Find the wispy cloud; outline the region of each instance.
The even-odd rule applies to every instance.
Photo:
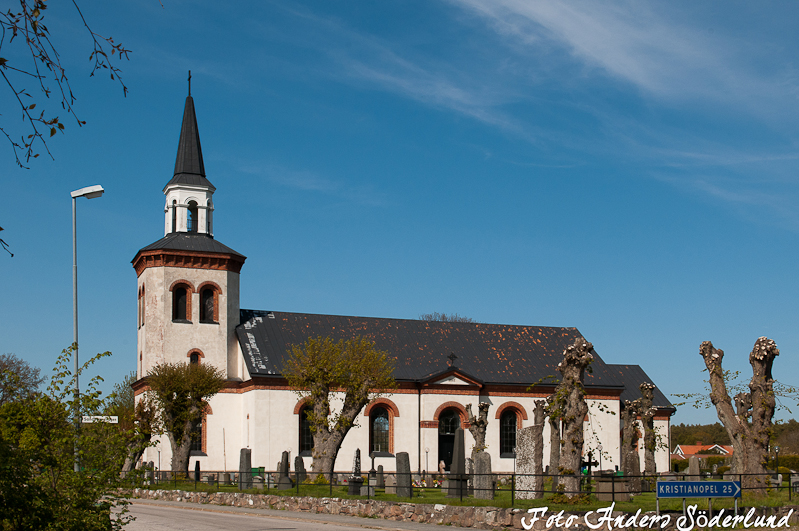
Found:
[[[316,193],[340,199],[348,202],[366,206],[379,207],[387,204],[386,195],[368,185],[353,185],[326,177],[312,171],[291,169],[275,165],[254,165],[250,163],[239,165],[239,172],[263,178],[276,185],[305,192]]]
[[[764,98],[770,99],[778,93],[783,94],[796,84],[787,83],[785,77],[766,79],[740,62],[740,44],[728,36],[712,33],[683,21],[676,21],[666,13],[654,10],[650,4],[632,1],[615,3],[567,2],[529,2],[525,0],[450,0],[486,19],[496,32],[536,49],[536,55],[547,48],[547,43],[562,46],[575,58],[587,67],[600,69],[612,76],[630,83],[647,93],[658,97],[681,100],[698,98],[718,101],[754,104]]]

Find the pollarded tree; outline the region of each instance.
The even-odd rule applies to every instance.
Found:
[[[622,469],[625,476],[632,476],[631,492],[636,492],[640,491],[640,481],[634,476],[639,476],[641,472],[638,448],[639,433],[638,432],[638,418],[641,413],[641,398],[634,401],[625,400],[623,409],[621,415],[623,425],[622,432],[621,453]]]
[[[647,382],[639,384],[639,388],[642,394],[640,415],[641,416],[644,434],[644,473],[648,476],[652,476],[656,474],[655,452],[657,443],[654,422],[654,418],[656,410],[653,405],[655,385]]]
[[[169,439],[172,451],[172,471],[188,472],[192,436],[201,424],[203,415],[208,405],[208,400],[224,388],[226,381],[224,374],[221,370],[209,364],[163,363],[155,366],[146,378],[163,429]]]
[[[115,385],[113,394],[109,398],[109,404],[105,414],[119,417],[117,427],[120,431],[125,442],[126,450],[125,460],[122,470],[123,477],[133,469],[147,447],[151,446],[152,436],[158,432],[157,411],[151,399],[145,395],[136,403],[132,385],[137,380],[135,371],[126,376],[123,381]]]
[[[359,336],[351,340],[334,342],[330,337],[309,338],[302,347],[295,345],[283,369],[283,375],[299,395],[306,399],[308,419],[313,439],[313,459],[312,468],[315,473],[332,474],[337,454],[347,433],[357,423],[357,416],[369,401],[379,396],[386,390],[397,387],[393,377],[393,364],[385,352],[377,349],[371,340]],[[337,392],[344,394],[342,408],[330,408]]]
[[[561,394],[559,394],[560,383],[554,393],[546,398],[546,412],[550,429],[550,452],[549,473],[552,477],[552,491],[556,491],[558,484],[557,476],[560,464],[560,449],[561,445],[560,428],[560,421],[562,413],[563,402]]]
[[[472,462],[476,462],[477,453],[486,449],[487,447],[485,443],[486,434],[488,422],[488,411],[491,405],[486,402],[481,402],[478,406],[479,412],[479,416],[475,417],[472,412],[471,408],[471,404],[467,404],[466,408],[468,416],[469,430],[475,440],[471,455]]]
[[[564,351],[564,360],[559,363],[557,369],[562,375],[561,383],[556,391],[557,399],[563,401],[562,413],[563,435],[560,459],[559,472],[565,476],[561,480],[564,494],[570,497],[579,496],[580,480],[579,474],[584,440],[583,429],[584,419],[588,412],[588,408],[585,398],[585,389],[583,385],[585,370],[593,360],[592,350],[594,345],[580,337]]]
[[[748,393],[740,392],[735,397],[735,409],[728,393],[722,367],[723,351],[713,347],[712,342],[706,341],[701,344],[700,351],[708,370],[711,389],[710,398],[717,411],[718,416],[727,431],[733,446],[733,472],[760,475],[744,476],[743,486],[749,488],[765,488],[765,463],[768,456],[768,448],[771,431],[772,419],[776,404],[773,387],[772,367],[775,357],[779,355],[779,351],[774,341],[765,337],[759,337],[749,357],[753,372]]]

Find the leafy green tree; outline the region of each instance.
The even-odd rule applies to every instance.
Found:
[[[37,392],[39,387],[44,381],[39,368],[32,367],[24,360],[13,354],[8,353],[0,355],[0,406],[10,401],[23,399]]]
[[[374,342],[360,336],[350,340],[334,342],[330,337],[309,338],[302,347],[294,345],[283,371],[283,375],[300,396],[307,399],[307,414],[314,442],[312,468],[314,472],[327,475],[332,473],[337,454],[348,431],[356,424],[357,416],[369,401],[379,396],[385,391],[397,387],[393,376],[393,363],[385,351],[378,350]],[[338,398],[343,398],[342,408],[331,408],[331,403]]]
[[[208,400],[224,388],[226,381],[224,374],[221,370],[209,364],[165,363],[154,366],[147,378],[147,382],[152,392],[152,398],[163,430],[169,439],[172,451],[172,470],[188,473],[192,435],[201,424],[203,414],[208,405]]]
[[[95,530],[112,528],[119,529],[129,518],[126,514],[126,501],[117,494],[124,442],[115,426],[105,423],[75,424],[76,414],[99,415],[105,410],[106,402],[97,388],[99,377],[93,378],[76,403],[73,393],[74,374],[70,370],[71,347],[60,356],[46,392],[29,395],[22,400],[8,402],[0,408],[0,529]],[[80,368],[81,373],[91,364],[111,353],[103,353],[92,358]],[[75,472],[76,447],[80,471]],[[120,510],[111,511],[114,506]]]
[[[136,403],[132,385],[137,380],[136,373],[132,372],[125,377],[122,382],[115,384],[113,393],[109,398],[109,403],[106,414],[119,417],[117,427],[121,432],[126,441],[125,461],[122,470],[123,477],[133,469],[147,447],[152,446],[152,439],[155,434],[160,433],[156,408],[151,399],[145,395]]]

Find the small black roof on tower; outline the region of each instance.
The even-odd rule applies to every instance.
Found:
[[[189,95],[186,100],[182,125],[173,178],[165,185],[182,184],[205,186],[215,190],[214,186],[206,179],[199,134],[195,112],[193,98]]]

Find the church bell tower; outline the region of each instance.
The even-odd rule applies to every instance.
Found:
[[[139,250],[132,262],[138,278],[137,349],[137,362],[138,379],[144,378],[157,363],[210,363],[223,371],[229,379],[240,379],[244,371],[238,351],[235,328],[240,323],[239,292],[239,273],[246,258],[213,238],[213,195],[215,188],[206,177],[194,104],[189,85],[189,94],[186,98],[174,172],[163,190],[166,198],[164,238]]]

